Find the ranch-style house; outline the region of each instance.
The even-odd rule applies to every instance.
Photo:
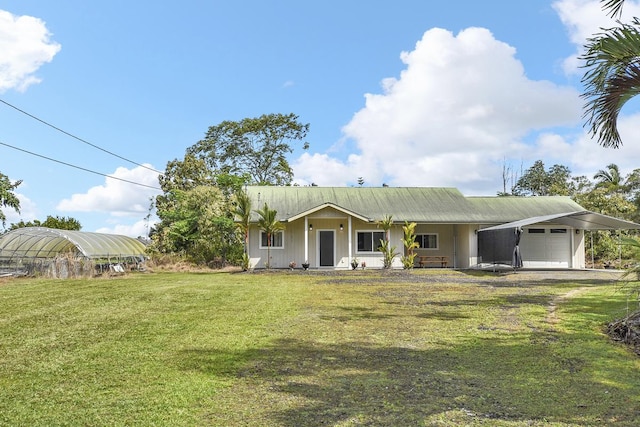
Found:
[[[245,188],[252,204],[248,251],[251,268],[265,268],[267,261],[271,268],[287,268],[294,263],[298,269],[305,263],[312,269],[350,269],[353,260],[370,268],[382,268],[384,256],[378,251],[379,241],[385,236],[377,222],[390,214],[394,223],[390,233],[390,241],[400,255],[405,252],[401,241],[405,222],[416,222],[416,267],[449,267],[463,269],[499,264],[512,265],[515,246],[522,258],[518,267],[541,269],[555,268],[568,269],[585,269],[585,231],[601,230],[640,229],[638,224],[587,211],[568,197],[552,196],[522,197],[467,197],[454,188],[408,187],[352,187],[252,186]],[[263,208],[266,203],[269,208],[277,211],[277,218],[285,228],[271,236],[271,244],[268,251],[267,236],[257,225],[258,216],[255,210]],[[393,268],[403,268],[399,256],[393,261]]]

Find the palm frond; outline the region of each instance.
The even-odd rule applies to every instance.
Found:
[[[622,108],[628,100],[640,93],[640,21],[636,17],[631,24],[623,24],[619,27],[610,28],[590,39],[585,47],[586,53],[580,58],[585,61],[584,67],[588,70],[581,81],[586,85],[582,97],[586,100],[584,116],[591,135],[598,138],[599,143],[605,147],[619,147],[622,143],[617,127],[617,119]]]
[[[625,0],[600,0],[603,4],[602,8],[605,10],[609,10],[608,16],[613,17],[620,17],[622,13],[622,8]]]

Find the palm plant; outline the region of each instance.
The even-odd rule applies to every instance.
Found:
[[[268,207],[267,203],[265,203],[263,208],[255,211],[259,216],[258,221],[258,227],[267,235],[267,261],[265,262],[265,266],[268,270],[270,267],[270,248],[272,245],[272,238],[275,233],[284,230],[285,226],[281,222],[277,220],[277,211]]]
[[[247,191],[240,191],[236,196],[236,200],[234,213],[238,219],[237,227],[243,236],[243,246],[244,250],[243,255],[242,266],[245,271],[249,268],[248,246],[249,242],[249,232],[251,209],[251,200],[246,192]]]
[[[391,269],[394,258],[398,255],[395,251],[397,246],[391,246],[390,241],[390,230],[393,225],[393,220],[391,215],[386,215],[383,219],[377,222],[378,227],[382,228],[384,232],[384,239],[380,239],[380,245],[378,249],[383,255],[383,267],[386,269]]]
[[[624,180],[620,173],[619,168],[616,164],[609,164],[606,170],[601,169],[594,175],[594,179],[597,180],[596,187],[604,188],[610,193],[615,193],[619,192],[624,189]]]
[[[585,85],[585,90],[582,96],[586,101],[584,116],[591,135],[597,138],[601,146],[618,148],[622,143],[617,126],[617,118],[624,104],[640,92],[640,21],[637,17],[633,19],[631,24],[621,24],[617,27],[606,29],[587,40],[585,47],[585,53],[579,58],[585,61],[586,72],[582,80]],[[602,0],[603,8],[613,16],[620,16],[624,0]]]
[[[405,221],[405,225],[403,227],[403,239],[402,239],[405,250],[405,254],[401,257],[404,270],[405,269],[412,269],[414,266],[415,258],[417,254],[413,250],[419,248],[419,244],[415,240],[416,236],[415,233],[415,229],[417,225],[415,222],[409,223]]]

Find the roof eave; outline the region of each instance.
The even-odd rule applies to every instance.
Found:
[[[287,222],[292,222],[304,217],[312,214],[326,208],[332,208],[341,212],[348,215],[358,219],[364,222],[372,222],[373,220],[350,210],[329,202],[327,202],[315,207],[299,213],[283,220]]]

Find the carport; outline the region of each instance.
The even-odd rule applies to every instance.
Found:
[[[522,266],[532,268],[584,268],[585,264],[584,255],[584,231],[603,230],[623,230],[640,229],[640,224],[589,211],[572,212],[533,217],[480,229],[478,233],[478,253],[482,263],[514,265],[514,251],[520,251],[522,258]],[[517,237],[521,238],[517,244]]]

